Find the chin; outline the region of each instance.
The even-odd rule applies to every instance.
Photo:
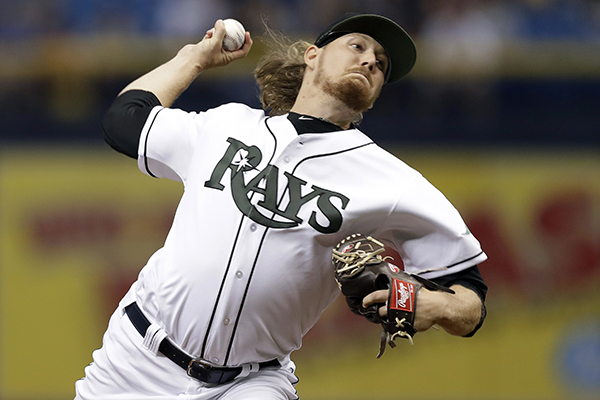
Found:
[[[339,81],[335,82],[328,81],[324,83],[324,89],[326,93],[339,100],[352,110],[358,113],[366,111],[371,107],[376,97],[371,92],[369,87],[367,87],[362,79],[356,79],[353,77],[346,77]]]

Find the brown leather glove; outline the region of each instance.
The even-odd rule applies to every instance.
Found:
[[[454,293],[454,291],[417,275],[407,273],[390,262],[392,258],[381,256],[385,251],[385,246],[380,242],[372,237],[356,233],[350,236],[340,242],[332,251],[332,261],[336,279],[351,311],[356,314],[364,317],[372,323],[380,324],[383,329],[380,341],[380,348],[377,358],[382,356],[386,347],[386,342],[392,349],[396,346],[394,340],[398,337],[407,338],[412,344],[415,333],[414,321],[419,289],[424,286],[428,289]],[[372,292],[384,289],[389,289],[388,300],[386,304],[373,304],[366,308],[362,306],[363,298]],[[382,318],[377,310],[382,306],[387,306],[387,318]]]

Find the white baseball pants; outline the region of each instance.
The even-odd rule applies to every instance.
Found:
[[[279,368],[266,368],[221,385],[206,384],[188,376],[184,370],[162,355],[156,356],[141,345],[143,339],[122,309],[131,302],[126,299],[131,296],[131,290],[110,319],[108,328],[103,337],[103,347],[93,352],[93,361],[85,370],[85,377],[76,382],[76,400],[207,400],[287,400],[298,399],[294,386],[298,380],[294,374],[295,366],[292,361]]]

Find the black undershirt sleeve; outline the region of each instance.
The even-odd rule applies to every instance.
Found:
[[[139,139],[144,125],[152,109],[156,106],[160,106],[161,104],[157,97],[151,92],[142,90],[131,90],[122,94],[114,101],[104,117],[102,124],[105,140],[113,149],[130,157],[137,159]]]
[[[479,296],[482,302],[482,313],[480,321],[473,331],[464,336],[466,337],[470,337],[474,335],[483,323],[487,314],[485,303],[488,288],[477,266],[473,266],[464,270],[448,275],[431,279],[433,281],[441,285],[448,287],[457,284],[472,290]]]

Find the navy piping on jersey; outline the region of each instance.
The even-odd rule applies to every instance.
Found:
[[[233,257],[238,241],[241,230],[243,224],[244,216],[242,216],[230,254],[226,269],[224,273],[222,281],[215,302],[213,309],[205,335],[202,346],[200,357],[205,359],[205,352],[208,339],[211,328],[213,324],[216,313],[222,293],[226,279],[227,279]],[[226,365],[225,363],[222,365]]]
[[[346,149],[335,152],[317,155],[311,156],[306,158],[302,160],[294,167],[293,172],[294,173],[295,173],[297,168],[304,162],[312,159],[331,156],[337,155],[346,152],[351,151],[374,144],[374,142],[370,142],[354,147],[355,148]]]
[[[473,256],[463,260],[450,265],[442,268],[448,269],[461,264],[469,261],[475,258],[476,258],[484,253],[483,251],[482,251],[477,254]]]
[[[223,277],[213,310],[206,332],[202,347],[200,356],[204,359],[209,334],[211,330],[222,293],[226,279],[227,279],[230,267],[237,245],[239,237],[246,215],[242,215],[233,245],[230,254],[228,264]],[[267,165],[270,165],[276,152],[278,143],[277,138],[270,129],[267,124],[267,120],[272,117],[267,117],[265,120],[265,125],[273,137],[274,145],[272,154]],[[231,346],[230,343],[224,362],[223,360],[223,366],[227,363]],[[239,312],[238,314],[232,335],[231,343],[233,339],[237,325],[237,319],[239,319]],[[250,278],[249,278],[246,290],[246,293],[250,282]]]
[[[155,114],[153,119],[148,129],[148,131],[146,135],[144,146],[144,165],[146,170],[151,177],[157,178],[158,177],[154,175],[149,168],[148,161],[147,153],[149,136],[153,125],[154,124],[159,113],[165,109],[163,108],[162,108]]]
[[[269,230],[269,228],[266,228],[255,256],[250,273],[248,277],[248,281],[245,289],[236,319],[226,354],[224,363],[227,364],[233,344],[235,336],[245,302],[256,266],[257,262],[259,258],[264,241]]]

